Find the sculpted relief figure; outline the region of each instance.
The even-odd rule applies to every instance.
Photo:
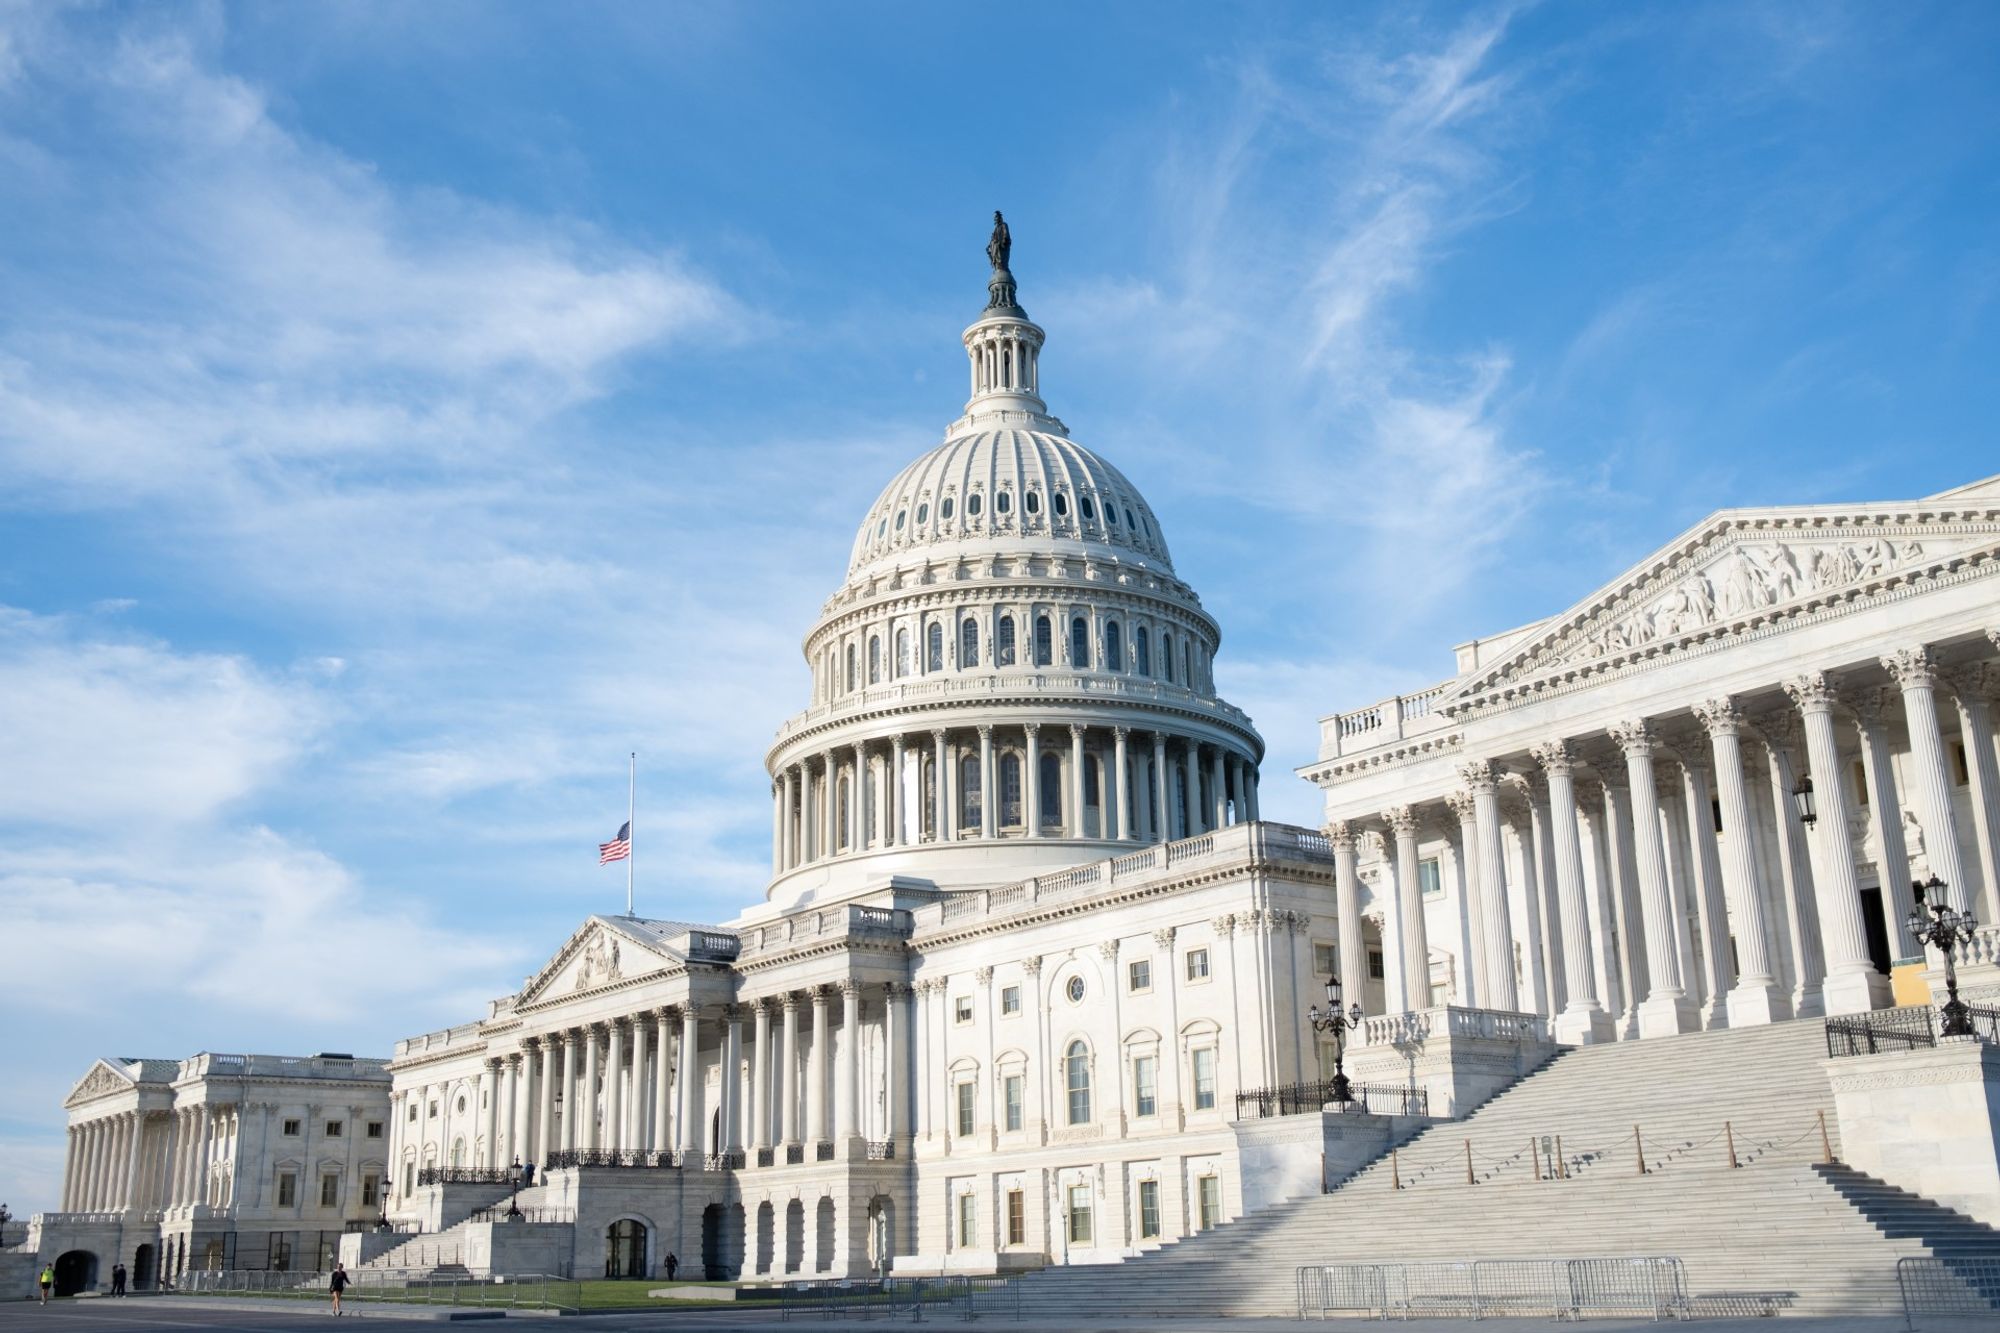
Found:
[[[600,933],[582,953],[576,977],[575,988],[579,990],[617,978],[620,974],[617,942]]]

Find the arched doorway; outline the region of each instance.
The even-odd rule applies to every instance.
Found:
[[[96,1285],[98,1261],[96,1256],[89,1251],[73,1250],[64,1253],[57,1258],[54,1265],[55,1284],[54,1293],[57,1297],[73,1296],[77,1293],[94,1289]]]
[[[139,1245],[136,1249],[130,1275],[131,1279],[130,1285],[133,1290],[146,1290],[151,1288],[155,1280],[156,1254],[155,1246],[149,1243]]]
[[[734,1281],[741,1275],[744,1244],[744,1212],[740,1205],[709,1204],[704,1210],[702,1219],[701,1250],[704,1281]]]
[[[785,1212],[784,1264],[782,1269],[786,1273],[795,1273],[803,1271],[805,1223],[804,1207],[801,1201],[795,1198],[788,1202]]]
[[[606,1253],[605,1278],[622,1278],[645,1277],[647,1273],[647,1240],[645,1223],[626,1217],[613,1223],[606,1230]]]
[[[772,1273],[775,1257],[775,1211],[768,1201],[759,1205],[756,1216],[754,1271],[761,1276]]]

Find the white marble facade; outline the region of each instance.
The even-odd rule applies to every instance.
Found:
[[[465,1024],[397,1043],[380,1161],[397,1225],[439,1230],[513,1191],[517,1162],[538,1168],[517,1202],[559,1237],[577,1274],[654,1272],[670,1250],[692,1271],[748,1278],[1007,1269],[1117,1259],[1232,1217],[1245,1205],[1232,1122],[1238,1093],[1324,1077],[1325,1055],[1302,1015],[1334,970],[1371,1014],[1364,1038],[1389,1040],[1402,1016],[1440,1004],[1546,1017],[1563,1041],[1593,1041],[1885,1004],[1911,877],[1934,873],[1993,921],[1996,765],[1990,703],[1999,673],[2000,477],[1922,501],[1719,513],[1568,613],[1460,648],[1455,676],[1432,689],[1326,719],[1320,759],[1302,772],[1326,791],[1325,832],[1258,820],[1259,734],[1213,686],[1221,630],[1175,571],[1158,517],[1118,469],[1073,441],[1038,394],[1043,332],[1021,309],[1001,248],[983,314],[964,333],[973,396],[940,445],[902,470],[863,517],[846,574],[804,639],[812,696],[769,747],[772,875],[761,900],[721,925],[593,915],[523,985]],[[1819,817],[1803,826],[1790,793],[1801,775],[1813,778]]]

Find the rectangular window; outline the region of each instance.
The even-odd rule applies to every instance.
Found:
[[[319,1203],[322,1208],[328,1208],[337,1207],[339,1203],[339,1188],[340,1180],[338,1176],[327,1175],[322,1177]]]
[[[1156,1069],[1156,1056],[1140,1056],[1135,1058],[1133,1068],[1135,1099],[1134,1114],[1139,1117],[1151,1117],[1157,1114]]]
[[[366,1125],[366,1137],[370,1139],[382,1139],[384,1131],[384,1123],[377,1121],[368,1121]]]
[[[344,1128],[343,1122],[330,1121],[325,1123],[325,1136],[330,1138],[342,1136]]]
[[[289,1137],[296,1137],[300,1135],[302,1127],[301,1121],[297,1119],[287,1119],[283,1121],[282,1130],[283,1135]]]
[[[409,1123],[417,1121],[419,1113],[419,1108],[417,1104],[413,1102],[408,1105],[406,1119]]]
[[[1439,896],[1444,892],[1439,860],[1434,857],[1421,859],[1418,864],[1418,879],[1424,897]]]
[[[1069,1242],[1073,1245],[1086,1245],[1091,1243],[1093,1238],[1091,1193],[1087,1184],[1069,1186],[1067,1227]]]
[[[1128,989],[1135,994],[1150,991],[1152,985],[1149,959],[1133,960],[1128,966]]]
[[[964,1193],[957,1196],[958,1228],[957,1245],[961,1248],[968,1248],[973,1245],[976,1234],[976,1196],[971,1193]]]
[[[435,1101],[431,1101],[428,1105],[428,1118],[433,1119],[438,1118],[439,1110],[439,1104]]]
[[[1205,947],[1189,950],[1186,956],[1186,978],[1191,981],[1205,980],[1210,976],[1209,953]]]
[[[961,1137],[969,1137],[974,1133],[975,1123],[975,1085],[969,1081],[956,1084],[956,1098],[958,1133]]]
[[[1369,950],[1368,955],[1368,966],[1369,978],[1375,980],[1383,980],[1385,976],[1383,952],[1379,950]]]
[[[1216,1103],[1215,1048],[1201,1048],[1192,1052],[1193,1079],[1195,1109],[1200,1110],[1214,1109]]]
[[[380,1201],[379,1196],[380,1182],[377,1176],[370,1174],[364,1176],[362,1180],[361,1206],[365,1208],[374,1208]]]
[[[1024,1075],[1010,1074],[1004,1077],[1005,1128],[1010,1132],[1019,1132],[1023,1129],[1024,1111]]]
[[[1018,1015],[1021,1011],[1021,988],[1017,985],[1012,985],[1001,988],[1001,1011],[1003,1016]]]
[[[412,1161],[405,1164],[403,1193],[406,1198],[413,1193],[416,1173],[416,1164]]]
[[[296,1205],[296,1174],[289,1172],[280,1172],[277,1182],[277,1206],[282,1207],[290,1207]]]
[[[1157,1180],[1140,1180],[1138,1187],[1139,1195],[1140,1235],[1142,1239],[1157,1238],[1161,1235],[1159,1196],[1159,1188]]]
[[[956,997],[954,1004],[954,1014],[955,1022],[959,1024],[970,1024],[973,1020],[973,999],[969,996]]]
[[[1025,1245],[1025,1200],[1024,1191],[1014,1188],[1007,1193],[1007,1244],[1012,1245]]]
[[[1337,974],[1338,967],[1336,946],[1332,944],[1313,943],[1313,971],[1315,978],[1323,979]]]
[[[1197,1179],[1198,1215],[1198,1226],[1200,1230],[1210,1230],[1221,1222],[1220,1178],[1214,1175],[1205,1175]]]

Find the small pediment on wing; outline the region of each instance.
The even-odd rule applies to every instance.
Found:
[[[97,1100],[133,1090],[138,1084],[123,1069],[108,1061],[99,1059],[73,1087],[63,1102],[64,1109],[72,1109]]]
[[[1903,582],[1962,563],[1967,557],[1990,558],[2000,540],[2000,496],[1971,497],[1969,508],[1932,508],[1933,500],[1913,506],[1849,512],[1798,509],[1724,511],[1573,607],[1513,654],[1470,679],[1460,695],[1466,699],[1508,691],[1518,683],[1570,674],[1738,632],[1822,607],[1868,599]]]
[[[529,978],[518,1003],[526,1004],[593,989],[629,978],[656,973],[679,961],[637,932],[619,928],[619,919],[591,916],[544,968]]]

